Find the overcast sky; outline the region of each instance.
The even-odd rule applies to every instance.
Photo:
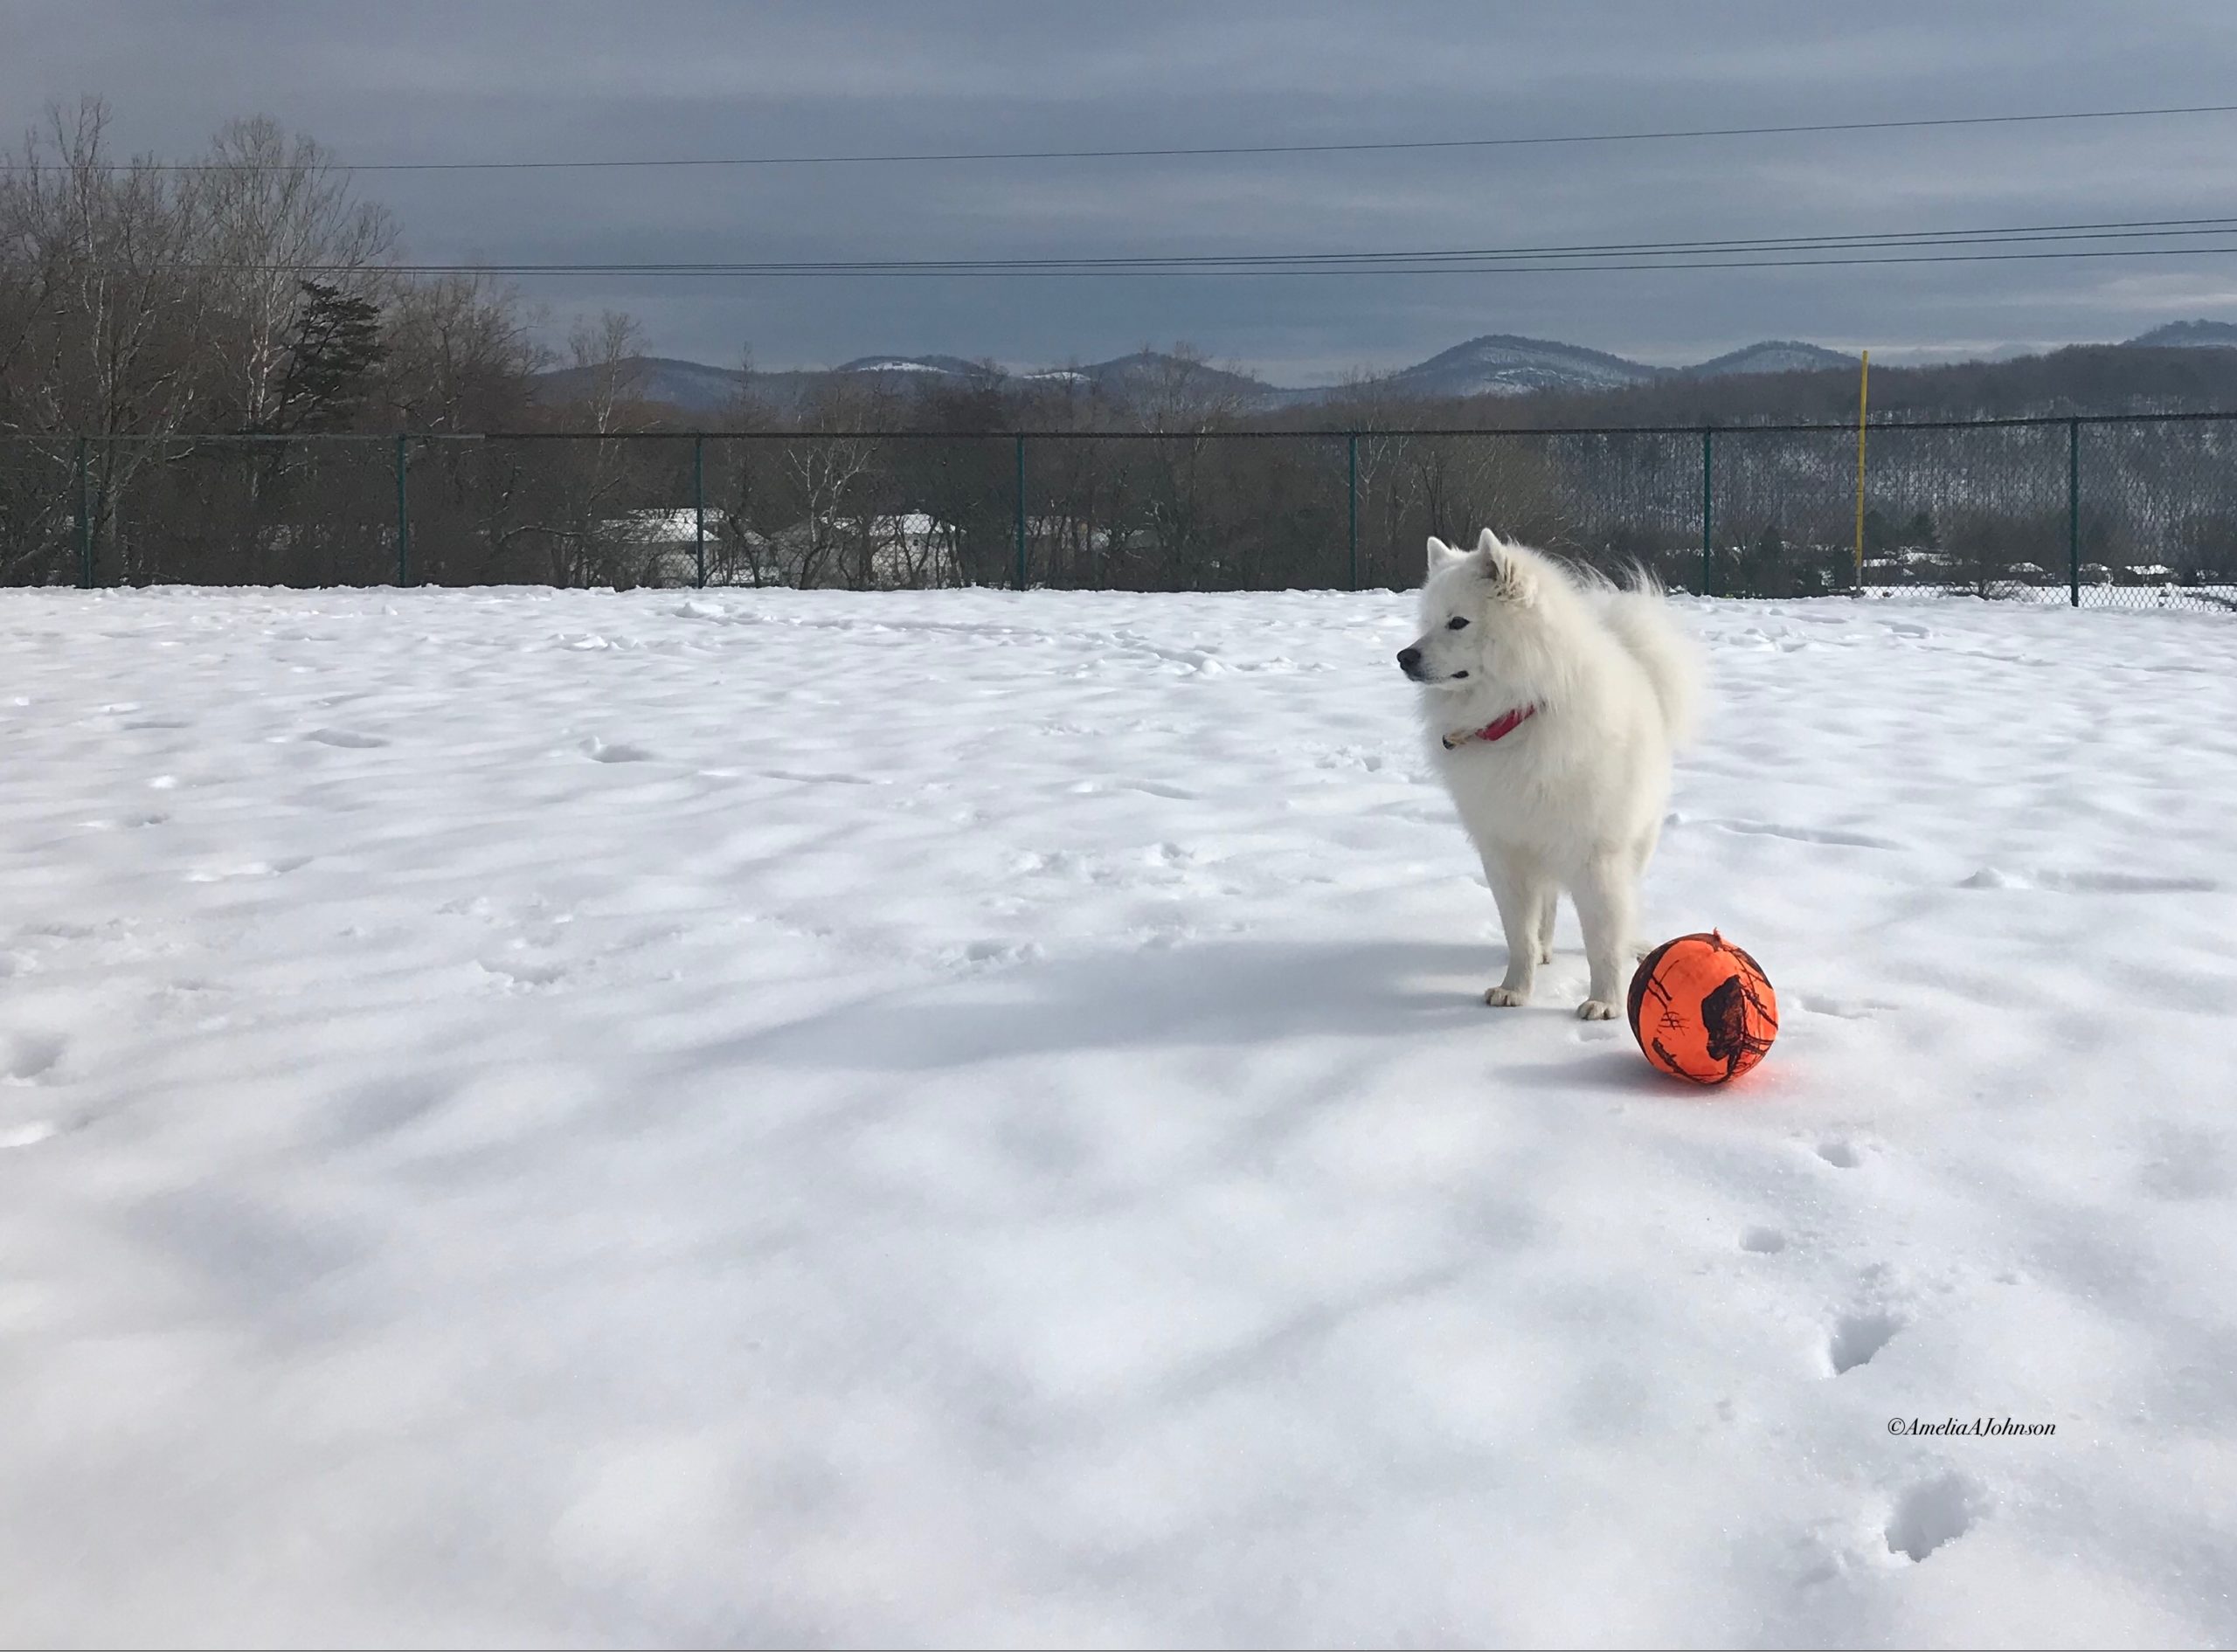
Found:
[[[267,113],[357,162],[565,159],[1431,139],[2237,102],[2237,4],[2172,3],[1608,3],[1302,5],[1014,3],[631,3],[0,0],[0,115],[20,130],[49,102],[104,94],[126,145],[181,156],[230,116]],[[526,174],[366,175],[361,188],[400,216],[412,255],[430,260],[852,258],[1332,251],[1871,232],[2237,214],[2237,114],[2111,122],[1371,155]],[[1760,337],[1799,337],[1884,356],[2123,337],[2175,317],[2237,318],[2237,254],[2216,257],[1714,273],[909,280],[541,278],[523,284],[555,315],[620,307],[642,318],[655,352],[731,364],[748,344],[760,366],[822,365],[876,351],[937,351],[1035,366],[1180,340],[1285,383],[1324,381],[1351,367],[1396,367],[1486,331],[1562,339],[1663,363],[1699,359]]]

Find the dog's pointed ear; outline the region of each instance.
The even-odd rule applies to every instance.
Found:
[[[1480,563],[1486,577],[1496,582],[1505,582],[1513,571],[1513,559],[1506,554],[1508,549],[1491,529],[1486,528],[1480,532],[1474,553]]]
[[[1537,589],[1528,559],[1516,542],[1502,542],[1491,529],[1482,529],[1473,554],[1484,577],[1496,595],[1506,601],[1527,605],[1534,599]]]
[[[1429,536],[1427,543],[1427,572],[1433,575],[1463,559],[1465,554],[1447,544],[1438,537],[1433,535]]]

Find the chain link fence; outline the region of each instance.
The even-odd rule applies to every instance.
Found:
[[[1647,565],[1674,590],[1731,598],[1904,592],[2094,605],[2237,607],[2237,416],[2164,416],[1867,425],[1860,525],[1856,427],[1761,425],[1698,429],[1142,432],[564,434],[54,439],[0,436],[0,584],[144,584],[696,586],[909,589],[968,585],[1168,591],[1405,587],[1417,581],[1428,535],[1465,541],[1483,525],[1596,566]]]

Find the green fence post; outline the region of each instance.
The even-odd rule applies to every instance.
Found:
[[[401,587],[410,584],[410,535],[406,482],[407,437],[400,432],[394,439],[394,480],[396,510],[397,584]]]
[[[1358,436],[1356,432],[1347,434],[1347,526],[1349,588],[1355,592],[1360,589],[1357,511],[1357,466]]]
[[[1016,588],[1021,591],[1027,589],[1028,577],[1027,541],[1026,494],[1026,438],[1022,432],[1015,436],[1015,546]]]
[[[89,446],[87,437],[77,438],[75,461],[75,527],[80,567],[80,588],[89,590],[93,586],[93,536],[89,493]]]
[[[703,482],[703,434],[694,434],[693,477],[696,538],[696,588],[703,590],[706,584],[705,516]]]
[[[2070,418],[2068,422],[2068,456],[2067,499],[2070,605],[2078,608],[2080,601],[2079,502],[2079,418]]]
[[[1713,548],[1713,504],[1712,500],[1713,428],[1704,428],[1702,432],[1702,476],[1701,507],[1703,576],[1703,595],[1715,595]]]

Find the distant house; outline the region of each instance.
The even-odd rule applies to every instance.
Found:
[[[1107,528],[1095,527],[1074,519],[1057,517],[1028,517],[1027,523],[1028,537],[1037,545],[1052,542],[1066,548],[1077,546],[1091,550],[1103,550],[1113,543],[1112,532]]]
[[[687,586],[697,584],[701,547],[699,514],[692,508],[629,511],[602,524],[618,544],[634,550],[641,566],[641,583],[661,587]],[[725,512],[711,508],[704,513],[704,552],[708,584],[782,584],[766,536],[749,529],[733,529]]]
[[[959,530],[929,512],[913,511],[805,519],[767,534],[733,522],[723,510],[709,508],[704,516],[704,559],[708,584],[848,586],[863,584],[875,588],[916,588],[960,584]],[[692,508],[631,511],[607,519],[600,525],[611,548],[641,568],[640,582],[663,587],[696,584],[702,548],[699,515]]]
[[[800,521],[767,536],[765,583],[829,587],[859,585],[883,589],[930,587],[961,584],[959,529],[929,513],[908,511],[866,515],[838,515]]]
[[[692,508],[668,509],[648,509],[628,512],[609,521],[609,524],[621,530],[635,542],[647,544],[695,543],[697,535],[698,513]],[[711,539],[717,531],[723,513],[715,508],[704,513],[708,536]]]

